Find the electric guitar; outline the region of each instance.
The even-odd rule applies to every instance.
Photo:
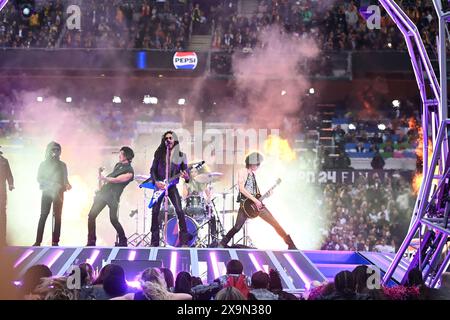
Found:
[[[248,218],[255,218],[259,216],[260,212],[264,207],[264,206],[260,209],[258,209],[256,205],[252,200],[248,199],[246,199],[241,205],[241,207]],[[281,179],[277,179],[275,185],[270,188],[264,195],[257,194],[255,197],[261,202],[270,195],[271,192],[281,183]]]
[[[167,181],[166,180],[162,181],[167,185],[167,187],[163,189],[159,189],[156,185],[149,181],[145,181],[141,184],[138,186],[141,188],[146,188],[154,190],[153,196],[150,200],[148,207],[149,208],[151,209],[165,194],[166,189],[170,188],[174,183],[182,174],[181,172],[176,175],[172,177]],[[205,161],[201,161],[201,162],[189,166],[188,170],[201,168],[204,165]]]

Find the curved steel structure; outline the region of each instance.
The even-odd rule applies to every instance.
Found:
[[[443,12],[441,0],[433,0],[434,7],[439,21],[439,33],[437,49],[439,61],[439,72],[440,80],[438,81],[418,29],[405,13],[394,0],[379,0],[380,2],[402,33],[405,39],[422,101],[423,158],[423,179],[415,205],[408,233],[383,279],[383,283],[388,283],[396,271],[403,256],[412,243],[414,237],[419,236],[419,247],[410,263],[408,270],[418,267],[422,271],[424,278],[430,286],[436,286],[442,274],[448,266],[450,255],[446,253],[446,246],[450,230],[447,225],[450,208],[449,200],[449,165],[447,159],[448,152],[447,129],[450,123],[448,117],[447,92],[446,40],[447,20],[450,16],[450,12]],[[431,141],[433,153],[431,159],[428,158],[429,141]],[[403,278],[402,283],[406,282],[408,271]]]

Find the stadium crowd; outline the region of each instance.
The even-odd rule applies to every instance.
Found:
[[[380,27],[368,31],[366,18],[371,14],[366,12],[367,8],[359,1],[333,1],[332,5],[325,1],[302,0],[259,0],[256,12],[249,16],[239,14],[236,10],[223,15],[222,8],[229,8],[223,5],[216,10],[216,15],[211,17],[214,21],[213,40],[213,49],[233,50],[237,49],[249,52],[259,44],[258,37],[259,32],[270,25],[278,25],[285,31],[297,37],[312,36],[317,42],[320,49],[327,50],[378,50],[389,49],[402,50],[406,48],[400,33],[383,12]],[[417,3],[413,1],[405,0],[399,2],[402,7],[406,9],[407,14],[417,25],[428,47],[432,45],[436,30],[432,23],[434,10],[431,1],[421,1]]]
[[[399,175],[395,175],[382,181],[379,175],[375,173],[373,178],[367,179],[361,176],[357,183],[352,185],[336,184],[327,184],[323,186],[323,204],[329,214],[328,218],[329,224],[328,228],[321,229],[325,237],[321,250],[329,250],[394,252],[400,245],[407,230],[415,198],[409,181]]]
[[[381,22],[381,29],[368,30],[366,20],[367,16],[366,9],[359,0],[353,1],[336,0],[332,5],[325,1],[303,0],[259,0],[256,11],[252,14],[239,14],[237,0],[228,0],[205,2],[170,0],[165,1],[147,0],[110,1],[102,0],[86,0],[82,2],[82,12],[83,16],[81,30],[69,30],[65,26],[66,8],[70,3],[65,0],[45,1],[39,5],[29,18],[25,19],[13,5],[7,6],[0,15],[0,47],[47,48],[138,48],[168,50],[183,50],[187,48],[190,32],[212,35],[212,48],[222,50],[242,50],[247,53],[260,44],[258,38],[260,31],[271,25],[278,25],[287,32],[297,37],[311,36],[317,41],[319,48],[326,50],[381,50],[385,49],[404,50],[405,45],[400,33],[383,12]],[[400,3],[418,27],[429,50],[434,43],[436,31],[431,0],[417,2],[404,0]]]
[[[62,0],[48,1],[36,7],[34,11],[29,18],[25,18],[13,5],[6,6],[0,14],[0,47],[7,48],[88,48],[130,49],[137,48],[165,50],[184,50],[187,46],[190,32],[191,16],[194,10],[186,3],[175,1],[160,2],[153,0],[119,1],[93,0],[86,0],[82,2],[81,9],[82,18],[80,28],[69,29],[66,25],[67,17],[65,11],[70,2]],[[67,24],[71,25],[68,19]]]

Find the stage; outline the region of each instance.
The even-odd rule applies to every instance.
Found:
[[[188,271],[193,275],[201,278],[204,283],[209,283],[219,276],[225,274],[225,263],[231,259],[238,259],[244,264],[244,274],[250,275],[259,270],[277,269],[282,277],[283,286],[287,291],[295,293],[303,292],[308,289],[313,281],[321,282],[333,279],[334,275],[343,270],[352,270],[358,265],[373,265],[380,269],[382,276],[393,260],[394,254],[371,252],[336,251],[314,250],[301,250],[277,251],[250,249],[192,248],[174,248],[160,247],[156,248],[114,247],[9,247],[8,249],[14,258],[14,267],[17,271],[19,280],[30,266],[38,264],[46,264],[52,271],[53,275],[63,275],[73,266],[87,261],[98,271],[104,265],[112,262],[121,264],[125,269],[127,281],[133,282],[138,273],[147,267],[160,265],[171,269],[175,275],[181,271]],[[404,258],[393,277],[391,284],[399,282],[407,270],[408,261]]]

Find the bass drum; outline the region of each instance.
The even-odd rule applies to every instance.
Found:
[[[174,247],[180,247],[179,233],[178,220],[176,217],[171,219],[167,221],[167,226],[165,229],[165,238],[167,245]],[[190,247],[194,247],[197,241],[198,236],[197,234],[198,226],[195,220],[185,215],[186,224],[188,233],[193,236],[191,240],[188,241],[187,245]]]
[[[186,206],[185,211],[188,216],[193,218],[200,223],[201,222],[206,218],[206,215],[205,202],[203,197],[199,195],[192,195],[186,198]]]

